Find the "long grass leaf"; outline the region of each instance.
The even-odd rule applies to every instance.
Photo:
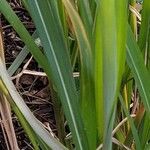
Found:
[[[64,40],[62,25],[59,17],[57,1],[53,1],[47,0],[46,1],[36,0],[31,1],[29,0],[28,2],[31,8],[32,16],[36,26],[43,46],[48,60],[51,72],[51,76],[49,76],[49,79],[52,79],[55,86],[56,86],[58,94],[61,100],[64,110],[66,116],[71,129],[76,146],[79,149],[87,149],[88,144],[87,143],[83,128],[83,126],[80,114],[79,106],[77,102],[78,97],[76,91],[74,81],[72,77],[72,70],[69,56],[67,46],[66,48],[66,43]]]
[[[79,12],[84,25],[86,31],[89,36],[89,38],[93,38],[90,36],[92,35],[93,21],[92,13],[91,12],[89,0],[80,0],[76,3],[78,3]]]
[[[139,134],[141,141],[142,148],[143,150],[146,146],[146,145],[150,139],[150,126],[149,121],[150,123],[149,113],[146,112],[142,122],[141,124],[141,128],[139,130]]]
[[[127,3],[128,2],[124,1],[100,0],[99,2],[99,6],[97,10],[97,14],[96,31],[95,30],[96,36],[96,47],[95,58],[96,62],[95,73],[96,81],[95,85],[96,99],[97,112],[99,115],[97,119],[99,132],[99,137],[104,139],[103,148],[106,149],[111,149],[111,134],[113,126],[115,112],[115,108],[116,104],[121,81],[121,78],[123,73],[125,61],[125,53],[126,31],[126,26],[125,26],[127,19]]]
[[[97,126],[99,142],[102,142],[104,133],[104,108],[103,91],[103,55],[102,38],[102,29],[101,18],[101,14],[99,10],[99,6],[97,11],[99,11],[97,16],[96,19],[95,37],[95,82],[95,98],[96,108],[97,122]]]
[[[8,69],[8,72],[11,77],[15,72],[16,72],[18,68],[24,60],[29,53],[27,46],[24,46],[20,53],[19,53],[14,61]],[[32,37],[33,35],[33,38],[35,38],[37,37],[37,33],[35,33],[37,32],[33,33]],[[38,42],[39,43],[36,42],[39,47],[40,43]]]
[[[132,71],[132,72],[134,76],[139,90],[142,98],[142,102],[144,103],[145,108],[149,113],[150,111],[150,94],[149,90],[150,92],[149,84],[150,86],[149,74],[144,64],[144,60],[141,53],[139,48],[133,36],[133,34],[129,26],[128,26],[127,43],[126,47],[127,49],[127,62]]]
[[[132,132],[132,133],[134,137],[137,150],[141,150],[141,145],[140,140],[138,135],[137,130],[134,124],[133,120],[130,115],[128,111],[125,106],[123,99],[121,95],[119,95],[119,99],[121,104],[126,116],[128,117]]]
[[[74,31],[76,36],[79,49],[81,64],[81,84],[80,91],[81,107],[82,115],[84,123],[85,129],[88,138],[89,146],[90,144],[90,149],[95,149],[96,143],[96,133],[95,108],[94,88],[94,75],[93,70],[94,72],[93,65],[94,67],[93,60],[93,55],[92,48],[91,50],[92,45],[86,32],[86,28],[81,20],[80,16],[79,15],[69,0],[63,0],[64,5],[72,23]]]

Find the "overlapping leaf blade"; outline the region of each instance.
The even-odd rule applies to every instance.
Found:
[[[65,39],[63,33],[62,25],[59,17],[57,1],[45,0],[47,1],[35,0],[29,1],[31,0],[29,0],[28,3],[31,8],[31,14],[35,23],[36,26],[46,55],[48,60],[51,72],[51,76],[49,76],[49,79],[52,79],[55,86],[56,86],[58,94],[60,97],[64,110],[66,116],[72,132],[75,143],[78,149],[88,149],[88,145],[85,134],[84,133],[83,126],[80,114],[79,106],[77,102],[78,102],[78,98],[75,87],[74,81],[72,75],[72,70],[66,42],[63,40]]]
[[[80,74],[81,78],[80,87],[80,96],[81,110],[82,116],[84,123],[86,133],[88,138],[88,142],[90,147],[90,149],[95,149],[96,145],[96,129],[95,110],[95,105],[94,86],[94,74],[93,53],[91,48],[92,46],[92,42],[90,42],[88,34],[86,31],[86,25],[89,27],[88,23],[87,25],[86,23],[85,27],[79,15],[69,0],[63,0],[64,5],[69,16],[71,20],[74,30],[77,40],[80,54],[81,66],[81,70]]]
[[[134,76],[140,92],[145,108],[149,113],[150,111],[150,92],[149,84],[150,86],[149,74],[144,64],[144,60],[141,53],[135,40],[132,32],[129,26],[128,25],[128,30],[127,43],[126,48],[127,46],[127,62],[131,69]]]
[[[127,8],[126,10],[127,2],[125,1],[118,1],[106,0],[103,0],[99,1],[99,6],[97,11],[98,15],[97,16],[96,29],[95,34],[96,32],[96,40],[95,65],[95,71],[96,81],[95,86],[97,113],[97,118],[99,133],[99,138],[103,139],[104,140],[103,147],[105,149],[111,149],[111,134],[113,126],[115,110],[116,102],[120,86],[121,79],[125,62],[125,50],[126,32]]]

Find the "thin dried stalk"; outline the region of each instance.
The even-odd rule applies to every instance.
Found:
[[[9,143],[10,147],[11,150],[17,150],[19,149],[18,146],[16,137],[12,121],[11,114],[11,109],[9,104],[5,96],[1,93],[0,94],[0,111],[2,119],[2,124],[5,130],[7,137],[7,139],[5,137],[5,141],[6,140],[8,139],[9,140],[5,142],[8,143]],[[4,63],[5,63],[4,53],[3,40],[2,33],[1,22],[0,24],[0,56]],[[5,134],[4,132],[3,134]]]

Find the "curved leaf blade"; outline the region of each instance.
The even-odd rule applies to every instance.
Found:
[[[21,97],[16,90],[16,89],[13,84],[12,81],[9,80],[10,78],[0,58],[0,71],[1,69],[0,76],[1,80],[0,85],[1,90],[2,90],[6,97],[8,97],[10,93],[11,98],[12,98],[19,109],[24,116],[25,118],[28,122],[37,135],[39,135],[42,140],[53,149],[55,149],[62,150],[67,149],[53,137],[46,131],[42,125],[34,116],[26,105],[22,98]]]

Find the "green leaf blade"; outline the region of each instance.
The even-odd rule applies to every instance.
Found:
[[[88,149],[87,146],[88,146],[84,132],[80,115],[79,106],[77,102],[78,97],[76,91],[75,86],[72,75],[72,70],[69,56],[65,41],[64,40],[63,32],[58,14],[57,7],[57,1],[51,1],[47,0],[47,1],[34,0],[32,1],[28,1],[28,2],[31,8],[32,5],[32,13],[33,19],[35,23],[43,46],[48,60],[51,72],[51,76],[49,76],[49,79],[53,78],[52,79],[58,91],[65,113],[73,135],[74,140],[75,138],[75,143],[78,149]]]

